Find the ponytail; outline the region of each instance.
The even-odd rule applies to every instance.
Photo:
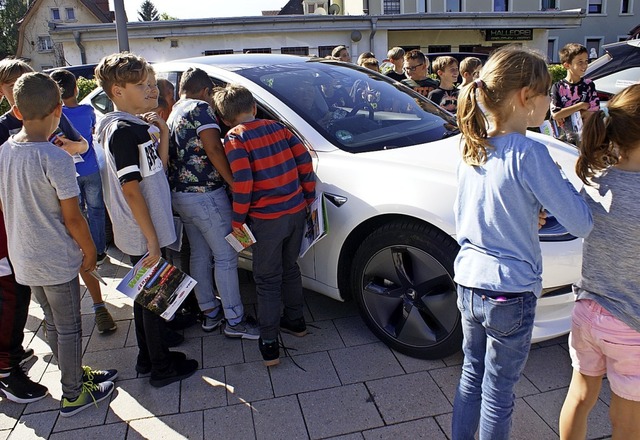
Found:
[[[592,114],[584,124],[582,132],[582,138],[579,144],[580,155],[576,164],[576,174],[585,184],[590,185],[589,179],[594,176],[597,172],[617,163],[618,158],[612,143],[607,133],[607,126],[610,120],[601,109],[596,114]]]
[[[462,157],[465,163],[472,166],[478,166],[484,164],[487,159],[487,148],[491,148],[487,138],[487,128],[488,122],[486,117],[480,107],[478,100],[478,94],[486,92],[484,82],[480,79],[478,79],[462,89],[458,98],[457,111],[457,119],[459,128],[463,135],[461,142],[463,142],[462,151]]]

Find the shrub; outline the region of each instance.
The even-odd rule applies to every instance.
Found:
[[[555,64],[553,65],[549,65],[548,68],[550,74],[552,78],[552,83],[555,83],[564,78],[565,78],[567,73],[565,68],[561,65],[559,64]]]
[[[87,79],[83,77],[77,77],[77,84],[79,92],[78,97],[78,101],[80,101],[86,96],[93,90],[97,87],[97,82],[93,79]]]

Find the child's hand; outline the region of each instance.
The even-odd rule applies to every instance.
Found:
[[[83,255],[83,261],[82,259],[81,269],[85,272],[90,272],[96,269],[97,265],[97,255],[95,252],[91,252],[93,253]]]
[[[538,222],[538,229],[541,229],[546,223],[546,219],[548,215],[546,211],[543,209],[541,209],[540,213],[539,211]]]
[[[234,227],[232,231],[234,237],[240,241],[245,237],[245,233],[243,229],[235,227]]]
[[[141,118],[146,122],[153,125],[157,126],[161,132],[168,131],[168,127],[165,121],[155,112],[149,112],[142,115],[141,114]]]
[[[159,260],[161,256],[161,253],[159,244],[157,240],[152,244],[148,244],[148,254],[143,260],[143,266],[148,267],[153,267]]]

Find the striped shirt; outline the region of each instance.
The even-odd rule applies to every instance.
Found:
[[[263,219],[275,219],[287,214],[299,212],[315,199],[315,175],[310,154],[297,137],[281,124],[270,120],[256,119],[232,128],[226,135],[224,143],[225,150],[233,175],[233,227],[241,227],[247,216]]]

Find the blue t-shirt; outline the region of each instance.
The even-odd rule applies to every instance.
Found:
[[[75,128],[87,141],[89,146],[87,151],[81,154],[83,161],[75,163],[77,175],[82,176],[89,175],[99,171],[96,155],[93,145],[93,132],[96,122],[96,118],[94,110],[91,106],[84,104],[73,107],[62,106],[63,113],[71,122]]]
[[[545,146],[516,132],[488,139],[492,146],[487,152],[487,161],[481,166],[471,166],[461,162],[458,168],[458,192],[454,207],[457,237],[461,248],[454,264],[455,279],[457,283],[467,287],[514,293],[531,291],[539,298],[542,288],[542,258],[538,235],[538,214],[543,207],[552,215],[572,234],[584,238],[591,230],[593,222],[588,206],[569,181],[564,179]]]

